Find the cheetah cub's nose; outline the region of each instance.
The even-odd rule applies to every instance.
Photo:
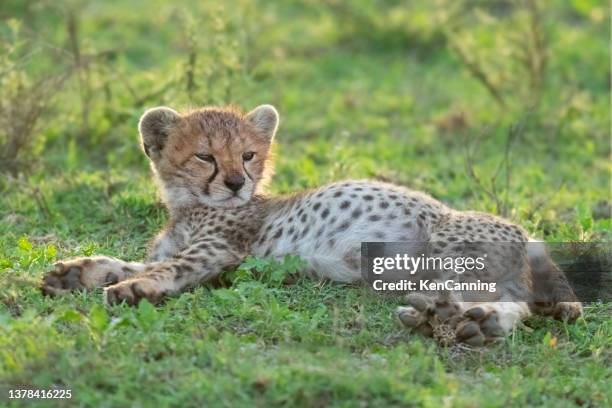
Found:
[[[238,192],[243,186],[245,182],[245,177],[239,174],[235,174],[237,175],[232,175],[227,177],[224,181],[224,183],[230,190],[234,192]]]

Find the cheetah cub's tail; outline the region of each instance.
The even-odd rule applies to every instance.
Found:
[[[582,315],[583,310],[582,306],[563,272],[559,268],[551,258],[543,241],[530,239],[527,252],[528,259],[532,274],[533,286],[533,297],[530,307],[534,313],[553,317],[557,319],[565,320],[573,322]]]

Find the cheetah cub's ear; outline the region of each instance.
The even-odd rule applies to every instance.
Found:
[[[169,135],[180,119],[179,113],[167,107],[156,107],[146,111],[141,118],[138,126],[141,137],[143,150],[148,157],[153,160],[158,158],[167,140]]]
[[[253,125],[260,136],[266,139],[267,142],[271,142],[278,127],[279,121],[279,115],[276,109],[271,105],[260,105],[246,115],[245,119]]]

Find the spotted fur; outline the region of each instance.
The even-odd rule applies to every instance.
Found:
[[[512,242],[516,244],[496,253],[490,267],[474,276],[503,281],[501,291],[486,302],[441,294],[436,299],[412,294],[407,300],[410,306],[398,309],[398,317],[403,324],[423,334],[434,335],[441,321],[449,327],[454,340],[479,345],[501,338],[533,311],[569,319],[579,317],[581,309],[564,277],[545,252],[528,253],[524,244],[530,239],[523,229],[504,220],[487,214],[456,211],[423,193],[391,184],[362,180],[339,182],[286,197],[265,196],[261,191],[271,172],[270,149],[278,124],[278,114],[272,106],[263,105],[246,114],[236,109],[204,108],[180,114],[170,108],[155,108],[144,113],[139,125],[143,149],[149,159],[171,217],[168,225],[152,243],[148,259],[141,264],[105,257],[81,258],[59,263],[44,278],[42,288],[45,293],[55,295],[78,289],[105,287],[106,302],[136,304],[143,298],[156,302],[214,278],[224,270],[238,266],[247,255],[281,257],[290,254],[299,255],[309,265],[304,272],[314,277],[343,282],[360,281],[360,242],[410,241],[427,243],[427,253],[443,256],[458,256],[465,252],[465,243]],[[542,298],[535,299],[534,277],[553,283]],[[517,303],[516,296],[527,300]]]

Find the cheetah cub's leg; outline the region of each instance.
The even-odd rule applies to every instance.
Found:
[[[91,289],[112,285],[129,278],[144,271],[147,264],[169,258],[177,252],[176,239],[172,237],[168,230],[163,230],[152,243],[147,263],[133,262],[127,262],[116,258],[105,256],[84,257],[67,260],[55,263],[55,268],[44,275],[41,287],[42,292],[47,295],[60,295],[69,293],[74,290]]]
[[[144,270],[146,264],[134,262],[126,262],[115,258],[103,256],[96,256],[94,257],[83,257],[55,263],[54,269],[45,274],[41,287],[42,292],[47,295],[60,295],[69,293],[75,290],[87,289],[88,290],[115,284],[132,276]]]
[[[110,305],[125,302],[130,305],[137,305],[141,299],[146,299],[152,303],[158,303],[166,296],[178,294],[186,289],[214,278],[225,269],[239,265],[247,254],[236,253],[225,241],[219,240],[213,242],[209,239],[204,239],[191,243],[188,247],[171,258],[162,261],[146,264],[143,270],[138,274],[105,289],[105,300]]]
[[[556,319],[572,322],[582,315],[583,311],[582,305],[573,290],[565,275],[558,267],[551,258],[544,243],[539,241],[531,240],[528,245],[528,258],[531,269],[534,289],[533,300],[531,306],[533,311],[538,314],[552,317]]]

